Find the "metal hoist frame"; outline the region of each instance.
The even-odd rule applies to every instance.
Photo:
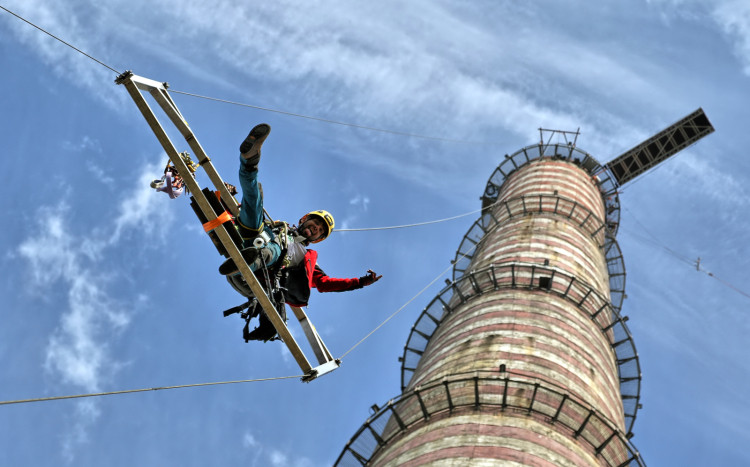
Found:
[[[128,70],[116,79],[114,83],[124,85],[180,175],[184,173],[183,180],[206,219],[210,222],[218,218],[201,188],[177,150],[144,97],[141,91],[147,91],[159,105],[187,142],[196,158],[199,166],[203,168],[233,217],[239,216],[239,205],[235,198],[230,194],[221,178],[167,91],[168,83],[162,83],[135,75]],[[292,306],[291,308],[299,322],[318,362],[319,366],[313,367],[308,360],[279,313],[274,307],[227,230],[236,228],[230,221],[219,225],[214,231],[223,246],[236,265],[280,337],[289,350],[304,374],[301,381],[308,382],[339,367],[340,359],[334,359],[302,308]]]

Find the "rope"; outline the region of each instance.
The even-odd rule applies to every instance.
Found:
[[[393,313],[348,350],[338,358],[342,359],[356,348],[398,314],[425,291],[449,270],[454,266],[452,264],[447,268],[439,273],[440,274],[431,281],[421,290]]]
[[[386,230],[391,229],[406,228],[425,225],[438,223],[452,220],[456,219],[477,213],[487,209],[495,204],[494,202],[493,205],[487,207],[451,217],[437,220],[429,221],[418,223],[401,225],[381,227],[363,228],[339,229],[335,229],[334,232],[346,232],[365,231]]]
[[[476,249],[481,241],[471,247],[458,258],[451,263],[452,264],[442,271],[421,290],[381,323],[377,326],[341,356],[340,359],[342,359],[402,311],[413,301],[423,293],[448,271],[459,261],[465,258]],[[338,229],[341,231],[350,231],[373,230],[387,229],[416,226],[446,221],[461,217],[491,208],[502,201],[498,199],[496,202],[482,209],[457,216],[440,220],[408,225],[388,227],[363,229]],[[484,234],[483,238],[501,225],[497,223]]]
[[[0,9],[1,9],[7,12],[21,20],[46,34],[67,46],[71,48],[92,60],[105,67],[117,74],[121,74],[122,73],[113,68],[65,41],[33,23],[29,21],[15,13],[0,5]]]
[[[57,400],[81,398],[104,396],[151,391],[175,389],[206,386],[234,384],[278,380],[303,377],[305,375],[297,375],[293,376],[275,377],[267,378],[253,379],[217,382],[199,383],[182,385],[159,387],[112,391],[108,392],[94,393],[39,398],[4,401],[0,401],[0,405],[5,405],[25,403],[50,401]]]
[[[259,106],[207,96],[171,89],[170,92],[176,93],[198,98],[250,108],[284,115],[312,120],[354,128],[410,137],[440,141],[467,144],[497,145],[500,142],[482,142],[432,136],[373,127],[334,120],[302,114]]]
[[[696,261],[671,249],[659,241],[635,216],[635,215],[626,208],[636,222],[651,238],[651,243],[661,247],[674,257],[696,269],[698,272],[702,272],[708,276],[715,279],[736,292],[750,299],[750,294],[740,289],[729,282],[722,279],[710,272],[702,268],[700,264],[700,258]],[[648,240],[643,237],[630,232],[634,237]]]
[[[404,309],[413,301],[423,293],[437,281],[441,277],[454,266],[457,262],[466,257],[476,249],[481,242],[481,241],[474,245],[442,271],[422,289],[399,308],[392,314],[354,345],[339,358],[342,359],[392,319]],[[496,224],[485,233],[484,237],[500,226],[500,224]]]
[[[703,269],[699,268],[698,270],[717,280],[724,285],[730,288],[736,292],[748,298],[750,298],[750,294],[747,293],[736,287],[730,283],[716,276],[712,273]]]
[[[668,247],[661,242],[648,230],[644,224],[640,222],[636,216],[627,208],[624,209],[632,216],[635,221],[651,239],[652,243],[664,249],[669,253],[675,257],[688,264],[695,265],[695,263],[692,259],[673,250]]]

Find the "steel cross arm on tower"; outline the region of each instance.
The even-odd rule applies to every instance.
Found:
[[[713,127],[702,109],[698,108],[697,110],[665,129],[617,157],[604,166],[612,173],[620,186],[657,165],[678,152],[686,148],[714,131]]]
[[[175,104],[167,92],[167,84],[141,77],[127,71],[118,77],[114,82],[124,85],[170,159],[177,169],[206,219],[210,222],[218,218],[201,188],[145,99],[140,91],[148,91],[184,138],[197,158],[199,166],[203,168],[227,205],[232,215],[236,217],[239,212],[239,206],[236,200],[228,191],[226,186]],[[284,343],[305,375],[301,380],[307,382],[339,367],[340,361],[333,358],[302,309],[292,307],[300,323],[320,365],[313,368],[289,330],[284,321],[269,299],[235,243],[230,236],[228,228],[234,228],[231,223],[221,223],[214,231],[228,254],[234,261],[242,275]]]

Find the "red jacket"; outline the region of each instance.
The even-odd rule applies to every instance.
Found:
[[[312,288],[317,288],[319,292],[336,292],[347,291],[357,289],[362,287],[359,278],[334,278],[327,275],[317,264],[318,253],[314,250],[308,249],[300,265],[290,268],[286,268],[284,278],[282,285],[287,289],[286,298],[286,303],[293,306],[307,306],[310,294]]]

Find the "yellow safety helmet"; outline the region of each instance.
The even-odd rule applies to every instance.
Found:
[[[326,232],[317,239],[309,242],[312,243],[317,243],[322,241],[327,238],[334,229],[335,223],[333,216],[327,211],[323,210],[316,210],[308,213],[301,218],[299,222],[300,227],[311,217],[316,217],[322,220],[326,227]]]

